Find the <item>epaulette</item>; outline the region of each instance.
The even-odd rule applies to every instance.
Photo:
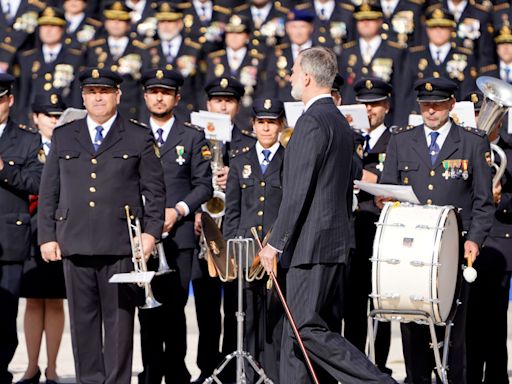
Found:
[[[161,43],[161,41],[159,40],[155,40],[150,43],[148,44],[147,45],[148,50],[150,48],[158,47]]]
[[[221,13],[225,15],[230,15],[231,13],[230,9],[227,8],[219,5],[214,5],[213,7],[213,11],[215,11]]]
[[[489,64],[491,65],[484,66],[480,68],[480,72],[483,73],[493,71],[498,69],[497,65],[495,64]]]
[[[355,9],[354,5],[345,3],[341,3],[340,6],[340,7],[344,9],[344,10],[351,11],[353,12]]]
[[[413,125],[408,125],[405,127],[398,126],[392,127],[390,129],[391,133],[394,134],[398,134],[409,131],[415,128]]]
[[[288,48],[291,45],[288,43],[282,43],[280,44],[275,46],[275,49],[283,50]]]
[[[16,53],[16,49],[15,47],[3,42],[1,43],[0,44],[0,48],[1,48],[11,53]]]
[[[24,124],[18,124],[18,128],[30,133],[36,134],[38,131],[36,128],[30,127]]]
[[[456,50],[467,55],[472,55],[473,53],[473,51],[471,49],[463,47],[456,47]]]
[[[222,49],[223,50],[219,50],[209,53],[208,56],[210,58],[214,58],[222,56],[226,54],[226,50]]]
[[[246,146],[241,148],[229,151],[229,156],[230,158],[234,158],[239,155],[246,153],[250,150],[250,147],[248,146]]]
[[[178,3],[176,6],[177,8],[182,10],[191,8],[192,7],[192,3],[190,2],[184,2],[182,3]]]
[[[251,131],[243,129],[239,131],[241,132],[241,133],[246,136],[253,138],[257,138],[256,133],[253,131]]]
[[[132,45],[136,47],[144,50],[148,49],[147,45],[144,43],[138,40],[133,40],[132,43]]]
[[[503,2],[505,3],[498,4],[493,7],[493,11],[495,12],[504,10],[510,8],[510,4],[507,2]]]
[[[22,52],[22,56],[24,57],[29,56],[37,51],[36,50],[35,48],[33,49],[32,49]]]
[[[298,10],[303,10],[307,9],[311,7],[311,4],[309,3],[303,3],[298,5],[294,8]]]
[[[423,5],[425,2],[425,0],[407,0],[410,2],[417,5]]]
[[[263,60],[265,57],[265,55],[259,52],[255,49],[251,49],[250,54],[251,57],[256,58],[260,60]]]
[[[87,23],[92,25],[98,28],[102,27],[103,23],[100,21],[90,17],[87,17],[85,20]]]
[[[487,133],[483,130],[475,128],[469,127],[464,127],[463,129],[468,132],[470,132],[477,135],[481,137],[484,137],[486,134]]]
[[[401,44],[397,42],[391,41],[388,40],[387,42],[388,46],[395,47],[393,48],[403,49],[403,45],[401,45]]]
[[[105,44],[106,43],[106,39],[105,38],[101,38],[99,39],[93,40],[88,43],[88,47],[94,47]]]
[[[145,128],[149,128],[147,124],[144,123],[134,119],[129,119],[130,122],[141,127]]]
[[[202,46],[201,45],[200,43],[195,42],[190,38],[186,37],[184,41],[184,44],[198,50],[200,50]]]
[[[274,6],[275,10],[276,10],[283,13],[288,14],[290,11],[290,9],[280,4],[282,3],[276,2]]]
[[[358,43],[356,42],[358,41],[354,40],[343,44],[342,47],[344,49],[348,49],[353,47]]]
[[[421,46],[415,46],[411,47],[407,50],[412,53],[419,52],[426,50],[426,47],[423,45],[419,45]]]
[[[30,0],[27,2],[31,5],[33,5],[42,10],[45,8],[46,8],[46,4],[43,2],[39,0]]]
[[[68,48],[68,52],[76,56],[78,56],[82,55],[82,51],[80,49],[72,48]]]
[[[250,6],[250,5],[248,1],[247,3],[237,6],[233,8],[233,12],[231,13],[235,14],[245,10],[249,8]]]

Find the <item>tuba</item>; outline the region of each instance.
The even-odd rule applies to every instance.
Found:
[[[485,97],[482,104],[478,118],[477,128],[485,131],[488,135],[497,128],[504,116],[512,105],[512,85],[500,79],[486,76],[477,78],[477,85]],[[490,143],[492,153],[491,158],[492,162],[492,166],[497,171],[493,179],[493,186],[496,187],[499,183],[506,169],[507,163],[507,158],[505,152],[497,145]],[[495,152],[500,159],[500,166],[494,161]]]

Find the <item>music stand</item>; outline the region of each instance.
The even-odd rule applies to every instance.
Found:
[[[230,239],[227,243],[227,260],[234,258],[237,262],[238,298],[238,308],[236,313],[237,321],[237,350],[227,355],[219,366],[214,370],[212,375],[205,380],[202,384],[209,384],[213,383],[222,384],[218,376],[232,359],[236,358],[236,384],[246,384],[244,360],[246,360],[254,370],[259,377],[255,384],[273,384],[273,382],[266,374],[262,367],[261,368],[251,354],[243,350],[244,324],[245,313],[243,311],[243,282],[248,279],[247,273],[243,274],[244,268],[247,272],[256,254],[254,240],[249,238],[245,239]]]

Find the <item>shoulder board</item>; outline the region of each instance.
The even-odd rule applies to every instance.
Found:
[[[1,42],[3,43],[0,43],[0,48],[5,50],[11,53],[16,53],[16,49],[17,50],[14,46],[12,46],[6,43]]]
[[[231,13],[230,9],[227,8],[219,5],[214,5],[212,10],[223,14],[228,15]]]
[[[237,6],[233,8],[233,13],[235,14],[239,12],[243,11],[249,8],[250,4],[249,3],[245,3],[247,4],[244,4]]]
[[[22,52],[22,56],[27,57],[25,56],[29,56],[35,53],[36,51],[35,47],[34,49],[32,49]]]
[[[18,128],[22,130],[33,134],[38,132],[38,130],[32,127],[30,127],[24,124],[18,124]]]
[[[148,48],[146,44],[138,40],[133,40],[132,43],[132,45],[138,48],[142,49],[146,49]]]
[[[505,3],[498,4],[493,7],[493,11],[495,12],[503,10],[510,8],[510,4],[507,2],[503,2]]]
[[[487,72],[493,71],[498,69],[497,65],[495,64],[489,64],[491,65],[484,66],[480,68],[480,72],[484,73]]]
[[[151,48],[152,48],[156,47],[160,45],[160,40],[155,40],[146,45],[148,49]]]
[[[456,50],[460,52],[468,55],[472,55],[473,53],[473,51],[471,49],[463,47],[457,47]]]
[[[487,133],[483,130],[475,128],[469,127],[464,127],[463,130],[477,135],[481,137],[484,137],[486,134]]]
[[[192,3],[188,2],[183,2],[185,3],[179,3],[175,6],[178,8],[184,10],[184,9],[188,9],[192,7]]]
[[[148,128],[148,125],[144,123],[134,119],[130,119],[129,121],[134,124],[144,128]]]
[[[239,131],[244,135],[252,138],[256,138],[256,133],[253,131],[251,131],[243,129]]]
[[[74,48],[68,48],[68,52],[72,54],[73,55],[78,56],[82,55],[82,51],[78,49]]]
[[[423,5],[425,2],[425,0],[407,0],[410,2],[417,5]]]
[[[287,14],[290,12],[290,9],[281,5],[280,3],[276,2],[274,6],[277,11]]]
[[[395,48],[399,49],[403,49],[403,47],[400,43],[392,41],[387,40],[387,45],[392,47]]]
[[[349,11],[354,11],[355,9],[354,5],[345,3],[341,3],[340,6],[341,8],[346,10]]]
[[[415,46],[408,48],[409,52],[413,53],[417,52],[421,52],[427,49],[426,48],[426,47],[422,45],[420,46]]]
[[[200,43],[195,42],[190,38],[185,38],[184,42],[185,44],[185,45],[189,46],[198,50],[200,50],[202,46],[201,45]]]
[[[311,7],[311,4],[309,3],[301,3],[303,4],[296,5],[295,9],[299,10],[303,10],[307,9]]]
[[[408,125],[404,127],[395,126],[391,127],[390,130],[392,134],[398,134],[410,131],[414,129],[415,127],[412,125]]]
[[[103,24],[102,22],[93,18],[89,17],[88,16],[85,20],[87,23],[92,25],[98,28],[100,28]]]
[[[428,7],[427,8],[424,12],[426,13],[424,14],[427,14],[433,11],[434,10],[442,7],[442,4],[440,3],[436,3],[432,5],[431,5]]]
[[[289,46],[290,48],[290,44],[288,43],[282,43],[280,44],[275,46],[275,49],[283,50],[288,48]]]
[[[231,158],[234,158],[242,154],[247,153],[250,149],[252,147],[246,146],[241,148],[233,150],[232,149],[229,153],[229,157]]]
[[[226,54],[226,50],[222,49],[222,50],[215,51],[208,54],[209,59],[210,58],[214,58],[222,56]]]
[[[31,5],[33,5],[42,10],[45,8],[46,8],[46,4],[43,2],[39,0],[30,0],[27,2]]]
[[[358,43],[356,42],[358,41],[355,40],[345,43],[342,45],[343,49],[348,49],[353,47]]]
[[[98,39],[90,41],[88,44],[89,47],[93,47],[105,44],[106,43],[106,39],[104,38],[100,38],[102,39]]]
[[[265,55],[256,51],[252,51],[251,49],[250,56],[258,59],[261,60],[263,60],[265,57]]]

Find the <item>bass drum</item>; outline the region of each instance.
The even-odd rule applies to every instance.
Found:
[[[372,265],[372,295],[374,308],[379,310],[402,311],[424,311],[431,316],[435,324],[442,324],[453,317],[455,306],[455,296],[458,285],[461,257],[461,244],[459,221],[455,208],[451,206],[415,205],[407,203],[386,203],[380,216],[374,241]],[[395,313],[397,314],[381,314],[376,317],[390,320],[397,319],[401,321],[420,321],[425,319],[420,315]]]

